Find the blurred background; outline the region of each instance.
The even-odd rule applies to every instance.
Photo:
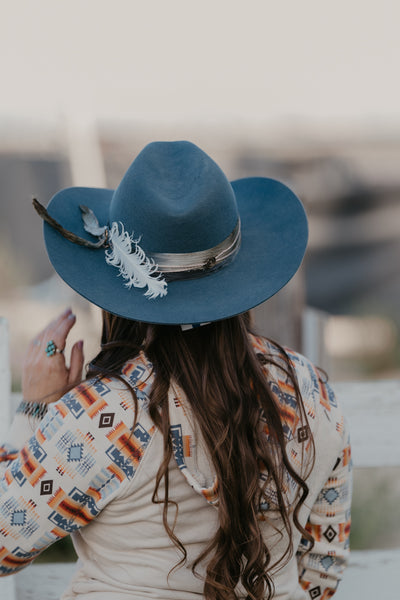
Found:
[[[51,318],[70,305],[79,317],[73,341],[84,338],[87,360],[98,350],[100,313],[70,291],[53,272],[44,249],[41,223],[31,206],[32,196],[46,204],[58,189],[73,185],[115,187],[138,152],[151,140],[189,139],[199,145],[219,163],[230,179],[258,175],[278,178],[291,186],[305,204],[310,224],[310,244],[303,266],[288,288],[255,313],[260,330],[307,353],[328,371],[332,380],[397,378],[400,371],[400,85],[398,75],[400,51],[398,32],[400,9],[395,1],[338,0],[334,3],[255,0],[240,1],[138,0],[35,0],[0,0],[0,314],[9,320],[13,390],[19,390],[21,360],[27,341]],[[366,547],[388,543],[399,544],[400,532],[390,528],[382,535],[382,517],[378,528],[356,527],[353,543]],[[400,495],[394,474],[377,483],[388,499],[388,513]],[[369,475],[365,476],[365,493],[357,499],[365,516],[373,503]]]

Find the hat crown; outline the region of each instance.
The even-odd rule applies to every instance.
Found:
[[[109,213],[110,222],[122,222],[126,231],[141,239],[140,245],[147,253],[179,253],[198,252],[215,246],[228,237],[237,223],[239,216],[233,188],[223,172],[211,158],[195,145],[189,142],[154,142],[146,146],[133,162],[113,195]]]

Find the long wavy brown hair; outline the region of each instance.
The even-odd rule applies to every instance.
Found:
[[[214,536],[192,566],[193,574],[200,562],[206,565],[204,596],[207,600],[237,600],[236,587],[241,584],[251,600],[273,597],[274,588],[271,576],[271,554],[260,530],[260,520],[268,517],[266,486],[272,486],[276,492],[277,504],[289,541],[279,563],[289,559],[293,552],[291,540],[292,523],[313,546],[312,536],[300,525],[298,514],[309,492],[304,474],[297,473],[288,459],[280,406],[269,387],[266,371],[275,360],[268,354],[257,355],[250,340],[250,321],[248,313],[183,332],[180,326],[157,325],[128,320],[103,312],[102,349],[89,366],[87,377],[110,375],[120,377],[122,365],[143,350],[154,367],[155,378],[150,394],[149,410],[152,419],[164,436],[164,453],[155,482],[153,502],[162,503],[164,527],[172,541],[182,552],[180,564],[186,561],[186,550],[173,532],[179,508],[169,494],[168,466],[173,453],[169,430],[168,391],[172,378],[184,392],[203,435],[217,477],[219,502],[218,507],[219,524]],[[307,421],[295,374],[284,349],[278,346],[281,357],[278,366],[285,371],[295,390],[302,424]],[[282,490],[284,478],[289,475],[298,484],[295,506],[290,506]],[[260,413],[268,424],[269,438],[260,430]],[[267,474],[264,484],[260,486],[260,470]],[[164,484],[164,497],[160,499],[158,494],[162,480]],[[168,519],[168,509],[175,508],[174,519]],[[136,397],[132,388],[132,394],[137,407]]]

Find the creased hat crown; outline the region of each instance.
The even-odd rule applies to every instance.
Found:
[[[148,252],[184,253],[201,251],[217,245],[229,235],[236,226],[239,216],[234,192],[230,183],[221,169],[212,159],[199,148],[190,142],[153,142],[145,147],[133,162],[115,191],[111,202],[109,216],[110,222],[122,222],[126,230],[141,237],[141,246]]]

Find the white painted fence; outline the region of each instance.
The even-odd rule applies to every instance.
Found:
[[[399,433],[400,417],[400,381],[377,381],[373,382],[335,383],[334,388],[348,418],[352,442],[352,453],[354,466],[359,468],[392,466],[400,468],[400,437]],[[400,596],[400,547],[399,549],[360,551],[351,552],[349,565],[334,600],[398,600]],[[398,514],[393,516],[396,525],[400,518],[400,507]]]
[[[352,446],[354,465],[359,468],[389,466],[400,467],[400,381],[377,381],[371,382],[338,383],[334,386],[348,419],[352,438]],[[400,548],[394,550],[351,552],[350,564],[334,600],[398,600],[399,596]],[[17,575],[0,579],[0,600],[58,600],[75,567],[72,563],[67,564],[42,564],[29,567]],[[5,431],[12,413],[10,398],[6,323],[0,319],[0,389],[1,393],[0,412],[0,431]],[[400,510],[396,519],[400,518]]]

